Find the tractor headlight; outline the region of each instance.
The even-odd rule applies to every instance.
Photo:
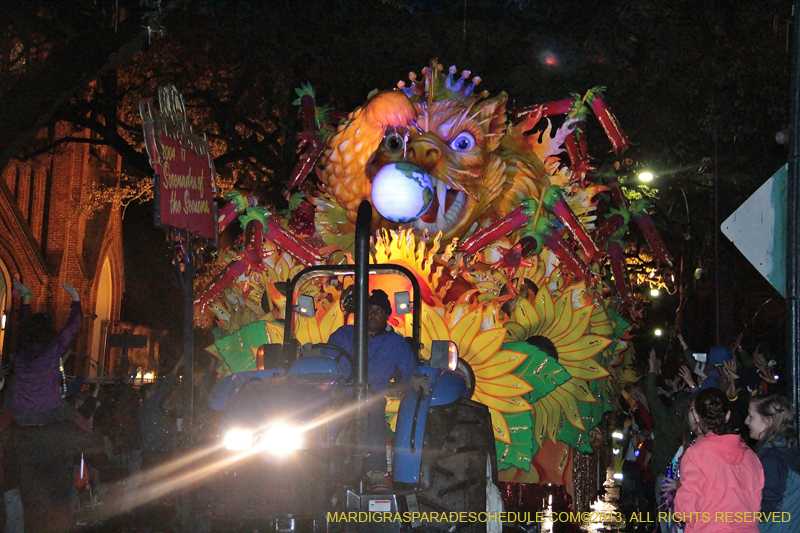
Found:
[[[261,449],[277,455],[285,455],[303,447],[303,442],[302,433],[299,428],[283,424],[278,424],[270,427],[262,434],[258,435],[257,442],[257,446]]]
[[[224,445],[226,449],[234,451],[245,451],[250,449],[254,443],[254,436],[252,432],[245,430],[234,429],[227,432],[224,437]]]

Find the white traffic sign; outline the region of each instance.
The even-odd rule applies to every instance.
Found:
[[[787,165],[784,165],[728,218],[721,225],[722,232],[742,253],[782,296],[786,297],[786,207]]]

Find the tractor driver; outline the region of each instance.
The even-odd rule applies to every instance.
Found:
[[[369,401],[368,414],[367,447],[369,452],[365,460],[365,466],[370,490],[374,492],[384,492],[390,490],[386,479],[387,463],[385,450],[387,437],[385,412],[386,404],[385,395],[393,378],[399,383],[410,383],[416,388],[427,392],[429,388],[427,381],[418,373],[418,365],[411,348],[404,337],[397,333],[388,324],[388,319],[392,312],[392,308],[386,292],[376,288],[368,299],[368,374],[367,378],[372,394]],[[328,342],[338,346],[353,355],[356,329],[353,325],[343,325],[332,334]],[[340,369],[343,375],[350,374],[351,364],[343,357],[340,361]]]

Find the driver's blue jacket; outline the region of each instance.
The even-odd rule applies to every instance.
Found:
[[[412,375],[418,373],[418,365],[411,349],[405,338],[394,331],[391,327],[387,325],[387,330],[372,337],[368,337],[368,382],[372,391],[378,393],[385,393],[392,378],[400,382],[409,381]],[[351,325],[344,325],[337,329],[330,337],[328,342],[340,347],[350,354],[354,354],[355,328]],[[339,363],[340,370],[344,376],[350,374],[351,366],[344,356]]]

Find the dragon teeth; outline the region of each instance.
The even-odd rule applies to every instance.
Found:
[[[446,199],[447,191],[454,189],[443,181],[432,177],[432,182],[439,204],[436,221],[432,223],[426,223],[421,218],[417,219],[410,223],[413,228],[420,231],[426,230],[431,233],[447,230],[457,222],[460,213],[466,202],[466,195],[461,191],[457,191],[457,195],[449,209],[445,212]]]
[[[446,197],[447,189],[446,184],[442,181],[434,178],[435,182],[434,184],[438,200],[438,208],[436,224],[438,227],[445,223],[445,213]]]

